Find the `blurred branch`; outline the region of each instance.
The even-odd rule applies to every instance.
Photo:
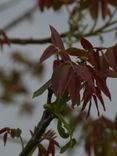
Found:
[[[112,28],[112,29],[109,27],[115,25],[117,22],[117,20],[115,20],[110,23],[107,23],[103,25],[103,26],[99,28],[94,31],[83,34],[77,33],[79,34],[73,34],[73,37],[78,38],[80,38],[80,36],[89,37],[98,35],[99,33],[103,33],[103,34],[108,32],[116,30],[117,27]],[[25,39],[15,38],[9,38],[12,44],[24,45],[31,44],[46,44],[51,42],[51,37],[46,37],[48,38],[40,39],[35,39],[29,38]],[[69,31],[67,31],[62,33],[59,35],[63,38],[67,37],[67,36],[69,33]],[[8,44],[4,39],[0,39],[0,42],[3,44]]]

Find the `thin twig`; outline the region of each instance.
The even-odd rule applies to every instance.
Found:
[[[51,38],[49,37],[42,39],[36,39],[28,38],[24,39],[18,38],[8,38],[10,39],[12,44],[24,45],[31,44],[44,44],[51,43]],[[88,32],[84,34],[79,34],[81,33],[75,34],[73,34],[73,37],[78,38],[82,35],[82,36],[87,37],[89,37],[97,35],[100,33],[104,33],[108,32],[106,30],[114,31],[113,30],[114,28],[111,29],[110,27],[116,24],[117,24],[117,20],[115,20],[110,23],[108,23],[108,22],[104,24],[104,25],[92,32]],[[67,37],[67,36],[69,32],[70,31],[66,31],[66,32],[60,34],[61,37],[63,38]],[[5,39],[0,39],[0,42],[4,44],[8,44],[7,41],[3,40]]]

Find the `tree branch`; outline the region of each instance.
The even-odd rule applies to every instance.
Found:
[[[42,117],[35,130],[34,134],[27,144],[24,148],[23,151],[18,155],[21,156],[28,156],[28,154],[30,154],[33,149],[39,144],[39,139],[40,139],[42,135],[45,131],[48,126],[53,119],[54,118],[53,114],[52,114],[47,110],[45,110]]]
[[[51,43],[51,37],[46,37],[48,38],[39,39],[25,38],[27,39],[17,38],[9,38],[12,44],[24,45],[31,44],[44,44]],[[108,23],[108,22],[103,25],[102,27],[98,28],[94,31],[91,32],[91,31],[84,34],[79,34],[81,33],[75,34],[77,33],[73,34],[73,37],[78,38],[82,35],[82,36],[87,37],[99,35],[97,34],[101,33],[106,33],[107,31],[106,32],[107,28],[109,33],[110,31],[114,31],[114,28],[115,28],[116,31],[116,27],[115,27],[112,29],[111,30],[110,25],[111,27],[117,23],[117,20],[115,20],[110,23]],[[67,36],[69,33],[69,31],[67,31],[62,33],[59,35],[63,38],[67,37]],[[7,41],[3,40],[5,39],[0,39],[0,43],[4,44],[8,44]]]
[[[34,149],[38,146],[39,142],[39,140],[42,136],[42,134],[43,134],[50,123],[54,118],[54,116],[49,110],[45,110],[43,113],[42,117],[40,121],[35,129],[34,134],[27,144],[24,148],[23,151],[18,155],[21,156],[28,156],[32,151]],[[51,99],[53,94],[53,90],[52,92],[51,88],[48,88],[48,92],[47,101],[48,104],[51,104]]]

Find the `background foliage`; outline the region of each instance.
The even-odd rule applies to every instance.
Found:
[[[30,131],[31,135],[31,139],[27,143],[24,147],[25,142],[20,128],[16,128],[16,129],[8,127],[1,128],[0,132],[3,136],[4,145],[6,145],[8,137],[19,139],[21,141],[22,149],[20,156],[27,155],[32,155],[35,150],[38,149],[38,155],[42,156],[55,155],[57,146],[61,153],[72,150],[82,144],[88,156],[94,155],[97,156],[116,156],[117,152],[117,117],[114,121],[104,116],[100,117],[100,113],[99,109],[102,107],[105,112],[106,106],[104,100],[104,93],[111,101],[111,93],[107,85],[107,78],[117,78],[117,47],[116,42],[107,47],[103,46],[93,45],[88,37],[98,37],[103,44],[105,40],[103,37],[105,33],[112,33],[116,36],[117,25],[116,14],[117,0],[102,0],[98,1],[94,0],[38,0],[35,6],[28,10],[22,15],[0,30],[0,41],[1,51],[5,52],[3,49],[6,44],[10,48],[11,44],[26,45],[37,44],[37,45],[49,43],[49,47],[46,47],[39,60],[39,58],[35,61],[19,51],[15,51],[10,54],[10,61],[17,64],[17,69],[13,68],[8,70],[4,67],[0,67],[0,84],[1,88],[0,92],[0,101],[5,105],[21,103],[19,109],[21,114],[26,113],[30,114],[34,113],[34,104],[29,100],[30,94],[30,90],[24,82],[25,77],[30,76],[38,80],[43,75],[44,69],[43,62],[51,56],[54,55],[52,76],[48,78],[47,82],[33,94],[33,98],[40,96],[46,91],[48,91],[47,102],[44,106],[44,112],[41,119],[33,131]],[[57,29],[52,26],[50,26],[51,37],[35,39],[23,38],[12,38],[7,35],[7,30],[14,26],[18,23],[32,14],[37,8],[38,3],[38,11],[44,12],[44,11],[49,9],[53,10],[53,14],[58,12],[65,7],[68,15],[67,21],[69,29],[62,33],[59,33]],[[53,119],[55,120],[58,133],[63,139],[67,140],[65,145],[60,146],[56,138],[57,136],[55,131],[51,129],[45,130]],[[13,0],[2,4],[1,7],[1,11],[11,7],[15,4],[16,6],[20,5],[18,1]],[[92,105],[95,105],[97,112],[97,119],[93,119],[90,113]],[[81,131],[78,139],[75,139],[75,133],[80,129]],[[46,140],[48,140],[47,145],[45,147]],[[79,42],[82,46],[77,46]],[[76,111],[79,107],[81,111]],[[88,19],[91,21],[89,25]],[[88,105],[88,111],[86,108]]]

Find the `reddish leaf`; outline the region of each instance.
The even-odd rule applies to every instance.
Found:
[[[81,41],[80,41],[83,48],[87,50],[93,49],[93,45],[86,39],[85,38],[81,38]]]
[[[0,43],[1,49],[3,48],[3,44],[6,43],[10,46],[12,42],[11,41],[8,37],[4,31],[0,31],[0,37],[1,35],[0,39]],[[2,36],[2,40],[1,38]]]
[[[97,98],[94,94],[93,97],[96,107],[98,113],[98,117],[100,114],[98,106]]]
[[[96,81],[97,86],[101,89],[106,96],[111,100],[111,95],[109,90],[106,84],[105,80],[103,80],[99,79],[101,80]]]
[[[78,101],[79,94],[81,86],[81,82],[82,82],[80,78],[79,77],[78,78],[76,74],[75,76],[75,74],[72,70],[70,74],[71,76],[71,77],[68,87],[68,91],[69,91],[72,103],[72,107],[74,107],[74,106]]]
[[[49,156],[51,154],[53,156],[55,155],[55,146],[58,146],[59,148],[59,145],[57,141],[53,139],[57,138],[56,137],[55,132],[52,130],[48,130],[47,132],[43,134],[43,136],[44,138],[49,140],[49,144],[47,152],[47,155],[45,156]]]
[[[111,67],[116,71],[117,71],[117,45],[115,46],[107,49],[107,50],[105,54],[105,58],[107,62],[110,66]]]
[[[1,134],[8,131],[10,129],[7,127],[0,129],[0,134]]]
[[[97,87],[96,88],[96,95],[101,103],[103,107],[104,111],[106,110],[103,98],[102,97],[100,89]],[[94,98],[94,100],[95,100],[95,99]]]
[[[92,89],[94,89],[94,85],[92,77],[92,75],[87,67],[88,66],[79,65],[77,66],[75,66],[74,69],[77,74],[78,75],[85,81],[87,82]]]
[[[108,16],[111,16],[111,14],[110,10],[107,5],[108,5],[108,1],[104,0],[105,1],[100,1],[101,3],[99,4],[101,4],[102,18],[105,19],[107,15]]]
[[[45,7],[49,8],[52,4],[52,0],[38,0],[39,2],[38,1],[41,12],[42,11],[44,10],[44,6]]]
[[[54,72],[55,68],[61,64],[63,64],[58,60],[54,60],[53,65],[53,70]]]
[[[68,54],[66,54],[68,53],[64,51],[60,51],[59,54],[61,57],[63,61],[71,61],[71,60]]]
[[[89,66],[88,67],[89,69],[92,74],[93,77],[96,81],[96,83],[99,89],[100,88],[102,92],[103,90],[103,92],[111,101],[111,95],[109,90],[106,84],[106,79],[103,79],[105,78],[101,75],[100,74],[100,73]],[[102,77],[101,78],[101,76],[102,76]]]
[[[71,69],[70,65],[65,65],[61,71],[59,82],[58,89],[58,95],[63,95],[68,85],[69,81],[70,73],[70,69]]]
[[[54,93],[57,94],[57,93],[59,82],[61,70],[64,65],[64,63],[63,63],[59,64],[59,65],[55,67],[53,72],[51,82],[52,80],[52,88]]]
[[[49,139],[49,140],[57,138],[56,137],[56,133],[52,130],[48,130],[47,132],[43,134],[43,136],[45,139]]]
[[[57,52],[57,49],[54,47],[56,46],[50,45],[43,53],[40,59],[40,63],[41,63],[47,59],[54,54],[58,53]]]
[[[4,145],[5,147],[6,144],[8,133],[9,132],[6,132],[3,137]]]
[[[88,118],[89,117],[91,108],[92,102],[90,100],[89,105],[88,112],[86,118]]]
[[[51,154],[51,156],[55,156],[55,145],[58,145],[57,142],[53,141],[50,141],[48,148],[47,155],[48,156]]]
[[[99,57],[99,68],[102,72],[103,73],[107,71],[108,69],[109,71],[109,66],[105,58],[105,54],[103,54],[103,55]],[[108,77],[108,76],[109,75],[105,76]]]
[[[93,66],[97,69],[99,69],[99,56],[97,56],[97,53],[95,51],[91,50],[88,52],[88,60],[92,65]]]
[[[53,44],[58,48],[62,50],[66,49],[64,47],[64,46],[63,42],[59,34],[54,27],[50,26],[51,32],[51,39]]]
[[[84,90],[82,101],[83,99],[83,105],[81,110],[82,112],[85,108],[88,102],[91,100],[92,96],[92,92],[91,87],[90,89],[87,85],[85,88],[85,92]]]
[[[70,71],[71,66],[68,64],[62,64],[57,67],[56,68],[53,73],[52,78],[52,87],[54,91],[57,95],[63,95],[63,94],[65,91],[67,87],[69,81]]]
[[[39,148],[38,156],[47,156],[47,152],[43,145],[41,145],[40,143]]]
[[[89,10],[91,15],[93,19],[96,19],[98,17],[99,9],[99,1],[95,0],[91,1],[91,3],[92,3],[89,8],[91,10]]]
[[[105,75],[109,77],[116,78],[117,78],[117,72],[114,71],[109,69],[105,71]]]

